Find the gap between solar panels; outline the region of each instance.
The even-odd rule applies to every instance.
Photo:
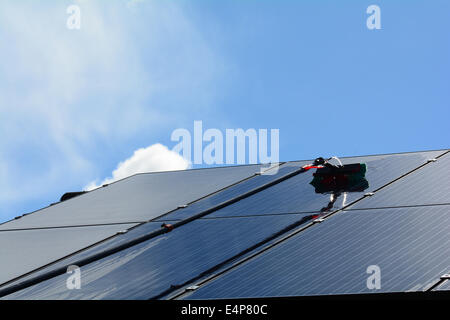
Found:
[[[164,295],[162,294],[149,299],[161,298],[166,296],[171,300],[181,298],[201,286],[210,282],[241,265],[244,263],[249,261],[263,253],[280,244],[298,234],[308,229],[314,225],[322,222],[326,219],[339,212],[343,211],[347,208],[364,199],[371,196],[378,191],[385,188],[395,182],[410,174],[419,170],[430,163],[450,153],[450,150],[441,154],[434,159],[428,161],[393,180],[378,188],[372,192],[364,195],[364,196],[342,207],[322,216],[322,217],[293,231],[282,238],[264,247],[260,250],[249,255],[216,273],[206,277],[209,270],[215,271],[226,265],[226,263],[222,263],[183,283],[183,285],[166,290]],[[436,281],[437,282],[426,291],[430,291],[439,286],[449,278],[447,274]],[[302,225],[297,222],[283,229],[287,232],[293,229],[297,226]],[[234,257],[227,259],[228,263],[244,255],[245,254],[239,254]],[[204,279],[189,288],[181,289],[201,279]],[[263,245],[275,239],[271,238],[269,241],[261,241],[259,246]],[[280,231],[279,236],[282,235]],[[173,296],[169,294],[174,293]]]
[[[3,232],[26,231],[41,230],[57,229],[72,228],[97,227],[102,226],[121,225],[136,224],[140,225],[144,222],[135,222],[131,221],[129,222],[110,223],[92,224],[79,225],[61,226],[44,227],[28,228],[24,228],[10,229],[0,230],[0,233]],[[0,284],[0,286],[2,285],[4,284]]]
[[[450,203],[433,203],[429,204],[425,204],[407,205],[390,206],[378,207],[356,208],[349,208],[345,210],[347,211],[356,211],[373,210],[392,209],[410,208],[429,207],[442,206],[446,206],[450,205]]]

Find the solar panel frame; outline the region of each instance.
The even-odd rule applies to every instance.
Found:
[[[293,162],[284,168],[279,168],[275,166],[268,169],[264,167],[260,167],[261,175],[252,176],[251,178],[245,179],[237,183],[217,192],[194,201],[190,208],[194,207],[204,209],[195,205],[198,203],[202,204],[204,202],[211,203],[210,197],[215,199],[212,204],[216,205],[218,201],[223,201],[230,200],[236,192],[232,193],[234,189],[238,189],[238,195],[251,190],[264,184],[268,183],[296,170],[306,161],[300,162]],[[161,223],[144,223],[134,226],[130,232],[130,236],[122,235],[117,239],[112,239],[91,248],[85,252],[78,253],[74,256],[54,264],[31,275],[24,277],[9,285],[11,286],[20,284],[32,279],[54,271],[59,268],[67,265],[68,261],[78,261],[89,258],[92,256],[121,245],[128,240],[145,235],[160,228]],[[209,204],[203,207],[208,208]],[[166,219],[163,221],[173,221]],[[193,213],[199,213],[195,211]],[[220,194],[225,193],[225,195]]]
[[[443,283],[433,290],[434,291],[450,291],[450,280],[445,280]]]
[[[225,187],[225,190],[221,190],[216,194],[204,197],[200,200],[208,199],[209,203],[199,201],[194,203],[186,208],[181,208],[173,212],[166,215],[161,219],[157,219],[153,224],[155,226],[160,225],[160,221],[176,221],[184,217],[189,216],[202,209],[214,204],[214,201],[211,201],[214,196],[216,202],[237,194],[246,188],[257,185],[258,185],[255,180],[262,176],[256,176],[238,184],[236,189],[230,188]],[[413,153],[395,155],[359,157],[345,158],[342,159],[344,163],[350,163],[355,160],[371,162],[375,161],[375,159],[384,159],[390,156],[406,156],[413,159],[416,155],[416,159],[410,162],[407,166],[403,166],[401,175],[407,173],[409,169],[414,170],[415,167],[424,163],[420,162],[426,158],[438,157],[446,151],[431,151],[433,152]],[[201,220],[213,220],[219,218],[225,218],[236,219],[238,216],[228,215],[220,210],[216,212],[200,219]],[[258,216],[266,214],[258,209],[256,211],[248,213],[245,207],[240,209],[245,214],[239,216],[249,217],[253,215]],[[374,190],[391,181],[379,179],[375,184],[372,184],[370,190]],[[288,212],[280,212],[279,208],[273,211],[269,211],[268,216],[273,215],[284,215],[290,211],[286,210]],[[285,168],[300,166],[300,164],[305,164],[305,162],[293,162],[285,164]],[[291,210],[291,214],[293,212],[297,213],[302,212],[307,213],[312,211],[316,212],[319,210],[304,210],[306,211]],[[140,228],[135,228],[131,230],[129,234],[133,234],[135,232],[139,233]],[[263,176],[260,181],[270,181],[270,177]],[[362,194],[360,194],[354,198],[350,197],[350,201],[360,198]],[[228,195],[220,194],[225,191],[229,191]],[[274,186],[267,190],[273,191]],[[191,213],[189,214],[186,209],[190,209]],[[292,178],[287,181],[292,182]],[[374,178],[369,180],[374,182]],[[195,206],[198,204],[202,204],[197,207]],[[239,186],[241,184],[247,185],[244,187],[243,185]],[[233,209],[236,212],[240,211],[238,210]],[[365,202],[365,197],[364,200],[359,202]],[[238,188],[242,186],[242,190]],[[298,180],[296,183],[299,184]]]

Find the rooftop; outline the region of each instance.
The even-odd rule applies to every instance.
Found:
[[[270,168],[259,165],[249,165],[143,174],[138,174],[0,224],[0,259],[5,262],[0,267],[0,296],[4,299],[206,299],[299,296],[449,290],[450,256],[450,150],[430,151],[342,158],[331,160],[344,164],[365,164],[364,187],[321,191],[312,182],[319,168],[303,169],[312,160],[284,162]],[[68,290],[66,270],[70,264],[81,267],[81,289]],[[378,285],[370,276],[382,272]]]

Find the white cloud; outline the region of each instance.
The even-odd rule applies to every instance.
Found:
[[[85,190],[91,190],[99,187],[130,176],[139,173],[179,170],[184,170],[190,168],[190,163],[177,153],[169,149],[165,146],[161,144],[154,144],[148,147],[136,150],[132,156],[124,161],[119,163],[116,169],[112,173],[112,177],[104,180],[99,184],[96,184],[96,181],[92,182],[87,186],[86,185]]]
[[[220,54],[212,50],[198,29],[185,13],[180,3],[172,1],[105,1],[82,0],[45,2],[2,0],[0,4],[0,109],[0,160],[8,171],[0,186],[0,219],[18,214],[14,210],[31,199],[45,199],[45,203],[63,190],[80,188],[83,183],[99,175],[105,165],[104,160],[118,162],[116,149],[127,150],[148,139],[149,143],[166,132],[168,138],[171,130],[195,111],[199,112],[213,105],[215,91],[222,87],[223,62]],[[66,29],[67,5],[76,4],[81,7],[81,30]],[[2,210],[7,207],[12,209],[8,213]]]

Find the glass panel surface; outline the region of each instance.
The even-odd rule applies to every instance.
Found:
[[[311,212],[318,212],[328,204],[330,200],[330,194],[324,194],[316,193],[314,187],[310,184],[315,170],[310,170],[278,184],[248,198],[210,214],[199,220],[188,224],[178,229],[174,230],[179,237],[184,239],[187,235],[181,234],[184,232],[191,234],[191,229],[200,234],[197,229],[201,229],[199,225],[210,223],[213,225],[219,221],[223,221],[222,226],[232,225],[240,217],[246,221],[245,226],[263,224],[260,218],[272,219],[282,224],[289,224],[300,216],[306,216]],[[426,162],[427,159],[436,157],[444,152],[443,151],[427,152],[374,156],[347,158],[341,159],[344,164],[357,163],[365,163],[367,167],[366,177],[370,187],[361,192],[350,192],[345,196],[341,194],[333,205],[333,209],[339,208],[361,197],[364,193],[372,191]],[[233,198],[241,194],[280,177],[297,169],[308,162],[303,160],[302,162],[292,162],[284,164],[280,169],[277,175],[264,175],[256,176],[194,202],[185,208],[177,210],[165,216],[160,221],[171,221],[185,218],[214,206],[222,202]],[[90,254],[102,251],[106,249],[160,228],[162,222],[152,222],[137,227],[122,235],[117,236],[100,244],[90,248],[54,265],[32,274],[31,277],[44,272],[61,265],[67,265],[69,261],[75,261]],[[159,278],[167,280],[161,281],[161,287],[155,286],[138,293],[139,288],[134,289],[127,287],[124,292],[128,290],[133,297],[144,298],[144,291],[147,298],[152,296],[165,286],[168,287],[168,280],[158,273]],[[78,296],[70,296],[70,298],[85,298],[92,297],[101,298],[103,297],[124,298],[128,297],[121,289],[116,292],[109,295],[102,291],[94,288],[90,291],[88,291]],[[255,241],[252,232],[247,229],[245,231],[251,233],[245,239],[245,233],[242,234],[240,240],[244,245],[236,248],[241,249]],[[167,237],[171,238],[175,232],[148,241],[149,244],[160,241],[164,242]],[[47,295],[38,294],[37,296],[58,298],[65,295],[57,291]],[[259,167],[253,166],[244,166],[247,174],[253,173],[259,170]],[[180,273],[185,281],[192,274],[200,270],[187,269],[187,274]],[[207,233],[203,240],[209,242],[210,238],[220,242],[225,239],[215,239],[215,235]],[[90,194],[102,190],[106,190],[120,183],[124,183],[130,179],[126,179],[120,182],[98,190],[91,193]],[[108,277],[112,277],[111,283],[120,278],[116,271],[113,275],[108,273]],[[282,225],[276,225],[274,229],[267,229],[265,235],[280,229]],[[136,181],[127,186],[125,185],[119,189],[136,188]],[[199,175],[198,182],[207,180],[209,174]],[[121,252],[117,256],[118,265],[127,265],[127,262],[122,264]],[[39,288],[57,279],[55,278],[32,288]],[[182,175],[187,172],[200,171],[203,170],[193,170],[189,171],[181,171],[176,173],[181,174],[180,178],[185,179]],[[0,225],[0,234],[2,228],[11,228],[12,223]],[[228,170],[224,170],[216,178],[226,177]],[[12,222],[15,222],[25,221],[26,218],[34,216],[33,214]],[[211,259],[210,264],[219,263],[219,258],[215,259]],[[303,213],[303,215],[285,215],[285,213]],[[202,171],[214,170],[229,169],[231,168],[218,168],[214,169],[207,169]],[[35,291],[31,288],[22,291],[20,295],[25,292]],[[172,180],[163,191],[167,194],[167,189],[173,182]],[[434,164],[443,163],[444,156]],[[68,201],[66,203],[85,197],[89,194]],[[97,278],[96,283],[102,283],[103,280]],[[119,195],[115,195],[120,198],[126,196],[126,194]],[[216,225],[216,232],[221,228]],[[124,251],[132,251],[135,249],[131,248]],[[132,178],[140,177],[145,175],[138,175]],[[174,248],[180,250],[180,247],[173,246]],[[362,203],[371,198],[358,202]],[[144,201],[140,197],[137,201]],[[216,219],[221,217],[230,219]],[[123,225],[120,229],[127,229]],[[194,237],[194,244],[198,239]],[[85,267],[86,268],[97,263],[97,262]],[[210,265],[205,263],[204,268]],[[182,202],[177,202],[177,204],[185,204]],[[143,190],[148,190],[143,185]],[[214,250],[210,246],[208,250]],[[143,244],[136,246],[140,248]],[[117,268],[122,271],[126,269]],[[208,256],[210,253],[203,253]],[[227,183],[232,180],[227,179]],[[72,212],[72,216],[77,214]],[[143,251],[148,251],[144,247]],[[175,255],[175,250],[171,252]],[[137,256],[142,256],[140,252]],[[178,284],[184,282],[180,280]],[[100,216],[105,214],[103,211]],[[163,197],[165,201],[168,198]],[[163,272],[158,268],[159,272]],[[424,170],[426,167],[419,170]],[[105,238],[97,240],[100,241]]]
[[[439,286],[432,291],[450,291],[450,281],[448,280],[447,280]]]
[[[130,224],[115,225],[66,228],[45,229],[14,231],[0,231],[0,259],[1,263],[0,284],[15,278],[24,274],[91,245],[97,242],[114,235],[119,231],[134,226]]]
[[[286,215],[277,217],[268,216],[247,218],[229,218],[202,220],[198,220],[175,229],[171,232],[145,242],[88,265],[81,267],[82,285],[80,290],[66,290],[66,274],[54,278],[5,297],[7,299],[147,299],[160,294],[174,285],[182,284],[230,258],[297,221],[310,221],[303,215]]]
[[[447,272],[450,265],[450,206],[436,206],[434,207],[378,209],[340,212],[321,223],[315,225],[208,283],[204,284],[190,295],[183,297],[189,299],[237,298],[252,297],[268,297],[362,293],[420,291],[425,290],[437,281],[441,275]],[[380,289],[369,289],[366,282],[378,267],[380,271]]]
[[[316,190],[310,183],[316,170],[312,169],[307,172],[298,175],[227,207],[226,207],[207,216],[211,217],[234,216],[241,216],[259,214],[265,214],[297,212],[318,212],[325,208],[327,208],[330,202],[330,193],[317,193]],[[362,163],[366,164],[367,170],[364,176],[368,182],[368,187],[364,190],[360,192],[352,192],[342,193],[338,196],[331,209],[341,208],[360,198],[366,193],[375,190],[397,178],[409,171],[414,169],[424,163],[429,159],[443,153],[444,152],[425,152],[421,153],[415,153],[346,158],[341,159],[343,164]]]

